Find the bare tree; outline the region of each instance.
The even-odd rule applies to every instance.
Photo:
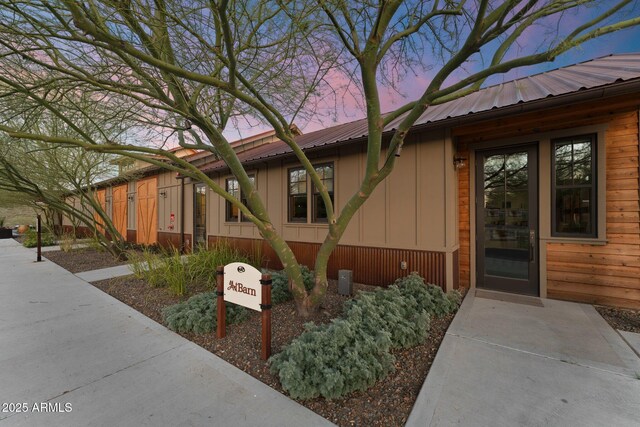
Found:
[[[632,0],[622,0],[603,8],[601,2],[586,0],[425,1],[411,0],[349,2],[344,0],[292,1],[216,0],[202,2],[129,0],[119,1],[0,1],[0,112],[0,129],[15,138],[71,145],[103,152],[115,152],[143,160],[146,153],[164,155],[173,162],[150,161],[206,183],[213,191],[236,206],[276,251],[293,282],[293,291],[299,312],[304,315],[321,304],[327,289],[327,262],[355,213],[393,169],[409,129],[428,107],[458,98],[479,89],[488,77],[520,67],[548,61],[584,41],[640,23]],[[223,132],[231,122],[248,116],[272,127],[301,163],[324,202],[328,219],[327,233],[315,263],[316,283],[311,293],[304,290],[300,268],[292,251],[274,227],[264,204]],[[312,163],[296,143],[292,122],[314,118],[325,97],[337,93],[327,77],[329,73],[340,73],[349,77],[362,97],[368,124],[367,160],[364,176],[357,191],[337,210]],[[136,131],[122,133],[116,141],[98,133],[88,133],[74,122],[78,116],[93,121],[106,105],[112,122],[135,124],[130,129],[152,129],[162,134],[183,133],[180,145],[209,151],[224,160],[246,197],[246,205],[196,168],[170,153],[132,143]],[[415,68],[433,68],[435,76],[420,92],[420,97],[383,116],[380,104],[380,89],[394,86],[404,74]],[[60,138],[13,124],[16,119],[28,123],[36,111],[56,116],[74,132]],[[521,37],[537,25],[563,29],[548,33],[544,43],[531,51],[519,52]],[[587,21],[558,26],[564,15],[599,4],[602,10]],[[394,123],[388,146],[383,146],[383,134],[388,124]]]
[[[98,198],[94,184],[113,175],[114,166],[110,163],[114,156],[84,150],[77,147],[61,146],[39,141],[19,141],[4,137],[0,139],[0,190],[23,205],[44,213],[47,228],[56,232],[56,216],[65,216],[70,220],[75,229],[82,225],[91,230],[95,240],[114,255],[121,256],[125,248],[125,238],[119,234],[103,204]]]

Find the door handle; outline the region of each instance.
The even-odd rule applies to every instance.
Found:
[[[534,230],[530,230],[529,237],[529,262],[533,262],[535,257],[535,234],[536,234]]]

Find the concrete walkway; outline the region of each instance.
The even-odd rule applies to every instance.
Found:
[[[407,426],[607,426],[640,426],[640,359],[627,342],[589,305],[484,292],[481,296],[468,295],[445,337],[413,410]],[[628,340],[638,339],[637,334],[625,334]]]
[[[35,263],[33,253],[10,239],[0,241],[0,405],[20,403],[20,413],[15,406],[0,407],[0,426],[231,426],[325,426],[329,422],[208,352],[151,320],[51,262]]]

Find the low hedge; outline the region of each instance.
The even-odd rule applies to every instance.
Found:
[[[338,398],[357,390],[363,391],[393,371],[395,359],[391,353],[391,349],[412,347],[427,340],[431,315],[439,316],[456,311],[461,297],[456,292],[447,295],[438,287],[426,284],[418,274],[413,274],[398,280],[388,288],[360,294],[357,299],[349,301],[345,304],[344,316],[325,325],[307,325],[306,331],[270,359],[270,371],[278,376],[283,387],[295,399],[308,399],[320,396],[330,399]]]
[[[271,274],[272,282],[272,287],[271,296],[273,304],[279,304],[290,300],[294,297],[289,289],[289,279],[285,270],[281,270],[279,271],[267,271]],[[314,285],[314,272],[304,265],[301,267],[303,279],[305,287],[308,291],[312,289]]]
[[[167,307],[162,310],[163,320],[166,326],[172,330],[181,333],[191,332],[197,334],[204,334],[212,332],[217,325],[217,298],[214,292],[206,292],[195,295],[184,302]],[[228,324],[239,323],[249,317],[248,309],[231,303],[226,303],[226,320]]]

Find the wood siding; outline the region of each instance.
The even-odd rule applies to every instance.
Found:
[[[391,284],[399,277],[407,276],[411,271],[416,271],[428,282],[439,286],[445,289],[446,285],[445,258],[445,252],[440,252],[355,246],[347,245],[339,245],[329,259],[328,272],[329,279],[337,279],[339,269],[348,269],[353,271],[353,280],[358,283],[372,285],[387,286]],[[264,260],[263,267],[281,270],[282,266],[273,249],[264,240],[209,236],[209,245],[213,245],[217,240],[225,240],[235,247],[249,254],[260,254]],[[316,255],[320,245],[316,243],[296,242],[287,242],[301,264],[313,269]],[[406,261],[408,268],[404,270],[399,269],[401,261]]]
[[[638,170],[638,136],[639,132],[637,111],[612,117],[606,132],[607,179],[606,206],[607,244],[602,246],[566,243],[548,243],[547,248],[548,296],[554,298],[625,307],[640,308],[640,218]]]
[[[127,192],[128,184],[123,184],[113,188],[112,193],[112,205],[113,203],[112,212],[113,210],[112,220],[114,227],[124,239],[127,235]]]
[[[151,177],[137,181],[136,186],[136,204],[137,218],[136,223],[137,227],[136,232],[137,243],[148,245],[157,243],[157,177]]]
[[[158,231],[158,244],[164,248],[170,249],[171,248],[179,249],[181,244],[181,237],[179,233],[162,232]],[[190,241],[191,239],[191,234],[185,234],[184,236],[185,242]],[[191,247],[185,247],[186,252],[190,252]]]
[[[638,141],[639,128],[638,113],[638,97],[634,95],[615,99],[568,106],[515,117],[499,119],[454,129],[453,133],[459,154],[470,160],[470,145],[527,136],[594,125],[607,125],[605,136],[606,152],[606,194],[600,195],[599,204],[606,200],[606,242],[581,243],[555,241],[546,243],[546,291],[548,297],[576,301],[626,307],[640,308],[640,227]],[[459,276],[461,286],[470,286],[472,275],[471,227],[473,223],[470,193],[469,161],[458,173],[459,231],[460,235]],[[540,158],[542,162],[551,160]]]
[[[100,189],[96,191],[96,200],[106,215],[106,189]],[[97,212],[93,214],[96,225],[97,231],[103,234],[105,233],[104,221]]]

